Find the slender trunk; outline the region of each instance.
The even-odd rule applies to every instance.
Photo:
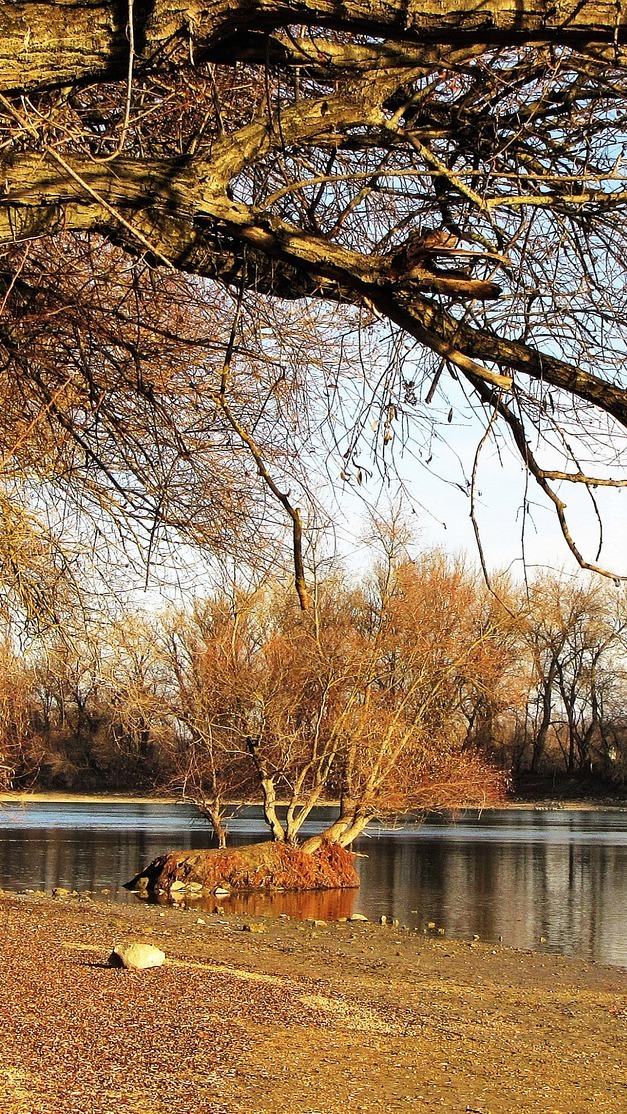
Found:
[[[581,659],[577,657],[571,657],[567,662],[559,664],[558,669],[559,692],[566,711],[566,719],[568,730],[568,752],[567,773],[575,773],[577,766],[577,751],[579,747],[579,733],[577,729],[577,688],[581,666]],[[569,682],[566,671],[569,665],[572,674]]]
[[[214,836],[218,843],[219,848],[223,849],[227,846],[228,830],[224,823],[224,813],[221,801],[216,798],[207,799],[202,793],[188,792],[185,780],[182,789],[182,801],[189,800],[211,824]]]
[[[264,775],[261,779],[261,785],[263,796],[263,809],[264,819],[271,830],[273,841],[285,841],[286,837],[285,830],[278,817],[276,811],[276,796],[274,784],[272,778]]]
[[[150,750],[150,729],[148,725],[142,725],[139,734],[139,755],[143,758],[147,758]]]
[[[560,669],[559,674],[560,691],[562,700],[566,713],[568,736],[568,750],[567,773],[574,774],[576,769],[576,750],[578,746],[578,736],[576,720],[576,694],[575,683],[567,684],[563,669]]]
[[[222,810],[218,807],[208,809],[208,813],[213,829],[214,834],[217,840],[220,849],[225,849],[227,845],[228,830],[223,823]]]
[[[543,683],[542,702],[542,717],[539,728],[533,741],[532,757],[530,767],[530,773],[536,773],[545,749],[548,732],[551,723],[552,711],[552,694],[557,668],[556,662],[552,661],[546,678]]]
[[[579,766],[582,771],[586,769],[592,774],[592,747],[595,734],[602,739],[601,718],[596,686],[596,665],[594,661],[591,668],[590,691],[590,701],[591,717],[590,722],[581,739],[578,743],[579,755]]]
[[[298,800],[292,799],[289,804],[286,815],[286,839],[289,844],[296,844],[297,836],[303,824],[319,800],[324,786],[321,784],[313,789],[307,796],[306,800],[299,804]]]

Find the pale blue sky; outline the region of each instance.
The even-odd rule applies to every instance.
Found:
[[[486,559],[489,569],[510,568],[522,576],[523,542],[527,566],[539,565],[575,571],[577,566],[561,533],[555,511],[532,478],[527,477],[518,455],[506,448],[499,453],[490,443],[483,449],[478,473],[476,509]],[[397,454],[397,467],[406,489],[401,502],[410,515],[413,503],[418,541],[426,548],[437,546],[452,552],[466,552],[472,561],[479,560],[470,515],[470,499],[461,490],[470,474],[479,434],[476,427],[464,425],[450,429],[451,449],[442,444],[428,469],[415,460],[410,450]],[[368,499],[384,508],[387,492],[392,500],[399,489],[393,482],[382,486],[374,478],[352,492],[345,488],[338,496],[339,507],[338,538],[340,550],[346,553],[353,568],[367,559],[367,549],[360,540],[367,512],[364,500]],[[603,549],[599,563],[617,575],[627,577],[627,489],[600,489],[596,493],[603,520]],[[566,503],[571,533],[585,559],[596,563],[599,529],[592,504],[582,485],[561,484],[560,496]],[[522,512],[526,497],[527,513]]]

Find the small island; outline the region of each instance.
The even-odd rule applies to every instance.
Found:
[[[157,858],[126,885],[153,895],[179,899],[190,894],[200,897],[208,894],[225,895],[232,892],[254,892],[307,891],[359,887],[359,878],[354,865],[354,854],[336,844],[324,840],[315,851],[309,852],[282,842],[265,841],[231,849],[196,850],[187,852],[170,852]]]

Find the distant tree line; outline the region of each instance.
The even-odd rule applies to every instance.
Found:
[[[291,589],[273,581],[247,590],[233,585],[180,609],[111,618],[90,634],[69,638],[53,631],[24,653],[6,636],[0,648],[0,762],[4,789],[175,791],[198,804],[211,821],[218,839],[224,842],[227,808],[232,801],[260,801],[274,838],[295,841],[313,806],[325,800],[340,801],[331,837],[348,844],[372,817],[497,800],[506,779],[554,771],[600,777],[620,787],[627,781],[627,624],[621,595],[609,583],[544,574],[523,588],[500,581],[495,594],[461,561],[433,552],[412,560],[391,534],[373,571],[357,579],[342,571],[319,577],[310,611],[302,613]]]

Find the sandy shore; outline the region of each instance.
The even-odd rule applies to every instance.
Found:
[[[49,791],[30,791],[28,792],[8,792],[0,793],[0,803],[17,805],[47,803],[71,804],[76,803],[103,804],[173,804],[180,803],[176,797],[146,796],[132,794],[86,794]]]
[[[282,919],[250,920],[138,905],[129,908],[83,900],[5,894],[0,899],[0,1016],[3,1020],[0,1084],[5,1114],[287,1114],[335,1114],[442,1111],[473,1114],[538,1111],[544,1114],[623,1114],[627,1107],[627,1071],[624,1054],[627,1022],[627,971],[470,942],[433,939],[394,927],[349,922],[315,926]],[[109,968],[105,962],[114,944],[134,940],[153,942],[168,954],[165,967],[138,975]]]

